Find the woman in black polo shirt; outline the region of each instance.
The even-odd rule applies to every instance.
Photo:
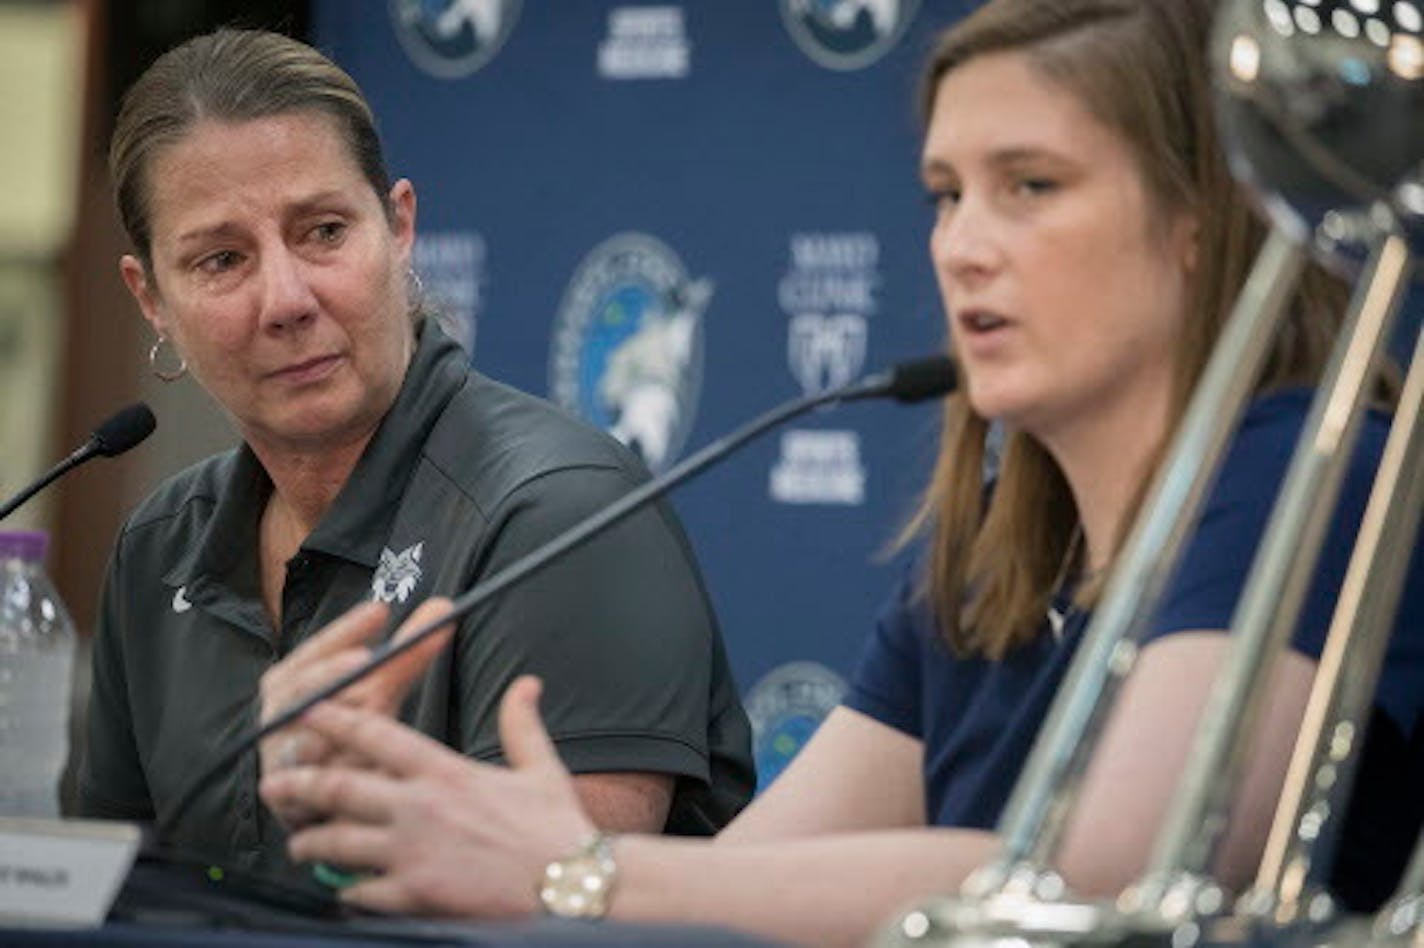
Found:
[[[416,192],[408,180],[390,181],[370,110],[351,78],[311,47],[271,33],[224,30],[188,41],[158,59],[129,91],[115,125],[110,158],[121,217],[134,246],[121,272],[154,333],[153,370],[168,382],[189,374],[222,406],[242,438],[241,446],[171,478],[128,519],[113,555],[94,647],[94,686],[79,801],[86,815],[159,820],[175,830],[165,843],[250,868],[284,867],[283,830],[255,797],[261,772],[320,753],[314,742],[288,737],[243,760],[181,812],[172,811],[190,780],[234,738],[301,687],[308,650],[267,673],[313,631],[368,599],[367,618],[402,617],[427,597],[462,591],[631,489],[646,476],[638,462],[610,438],[470,370],[467,355],[423,315],[410,266],[416,219]],[[452,646],[441,651],[403,706],[404,720],[466,755],[497,761],[496,697],[523,672],[556,677],[568,696],[552,725],[585,805],[603,826],[712,833],[732,816],[752,791],[749,736],[697,567],[670,509],[657,507],[465,621]],[[385,711],[397,710],[397,694],[376,688],[364,696]]]

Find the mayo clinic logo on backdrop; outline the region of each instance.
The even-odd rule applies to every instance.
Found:
[[[438,231],[417,235],[412,266],[419,277],[425,304],[448,334],[455,338],[467,352],[473,354],[479,318],[482,311],[486,279],[486,244],[482,235],[474,231]]]
[[[779,775],[807,742],[825,718],[841,701],[847,689],[844,679],[825,666],[812,661],[795,661],[775,668],[756,683],[744,697],[744,705],[753,728],[753,751],[758,780],[757,791],[761,791]]]
[[[397,36],[407,54],[418,67],[439,78],[456,79],[470,75],[488,63],[497,53],[511,32],[520,12],[521,0],[390,0],[390,10]]]
[[[550,366],[550,390],[554,401],[606,430],[636,452],[654,472],[661,471],[678,456],[692,427],[700,392],[702,368],[702,318],[714,289],[710,279],[693,279],[675,253],[658,239],[643,233],[618,234],[595,247],[579,265],[562,299],[554,325]]]
[[[673,79],[686,78],[690,70],[691,46],[686,34],[684,9],[677,6],[625,6],[612,9],[608,15],[607,35],[598,48],[597,65],[599,77],[610,80]]]
[[[805,394],[814,394],[842,386],[855,379],[865,364],[867,323],[862,313],[795,313],[788,323],[788,364]]]
[[[799,47],[813,60],[825,68],[841,71],[860,70],[877,61],[899,42],[917,12],[919,0],[780,0],[781,14],[788,31]]]
[[[787,365],[805,395],[812,395],[845,385],[862,374],[867,354],[869,320],[877,308],[875,294],[880,282],[878,237],[868,232],[795,233],[790,239],[788,268],[778,286],[778,302],[787,316]],[[864,500],[866,474],[861,461],[859,433],[844,430],[796,429],[782,434],[780,456],[769,476],[770,497],[779,503],[860,505]]]

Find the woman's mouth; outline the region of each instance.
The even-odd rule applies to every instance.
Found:
[[[1003,317],[987,311],[977,310],[972,310],[960,313],[959,321],[964,329],[973,334],[980,334],[994,331],[1008,325],[1009,321]]]
[[[301,384],[319,381],[334,371],[340,361],[340,357],[336,355],[328,355],[302,361],[282,368],[272,373],[272,377],[280,381],[293,384]]]

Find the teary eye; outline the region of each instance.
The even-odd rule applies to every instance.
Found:
[[[333,220],[323,222],[317,225],[312,232],[313,237],[322,243],[334,244],[339,242],[345,235],[347,228],[346,222]]]
[[[210,254],[200,259],[197,264],[198,269],[208,274],[215,275],[231,270],[241,262],[241,256],[238,252],[231,250],[221,250]]]

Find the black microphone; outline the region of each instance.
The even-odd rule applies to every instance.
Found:
[[[155,430],[156,422],[153,413],[145,403],[139,402],[122,409],[101,423],[82,445],[38,479],[0,507],[0,521],[53,481],[75,467],[95,457],[114,457],[127,451],[146,439]]]
[[[807,396],[777,406],[728,435],[709,444],[658,477],[649,480],[454,599],[450,613],[421,627],[399,642],[388,639],[375,649],[367,662],[291,705],[246,736],[242,736],[192,781],[154,828],[160,840],[197,794],[244,753],[271,734],[298,719],[310,709],[362,679],[446,625],[457,620],[573,548],[577,547],[727,456],[748,441],[782,423],[820,406],[873,398],[891,398],[907,404],[945,395],[956,386],[956,375],[950,358],[941,355],[899,364],[892,369],[830,391]]]
[[[156,419],[147,403],[139,402],[122,409],[99,425],[84,446],[105,457],[113,457],[128,451],[147,438],[156,429]]]
[[[936,355],[898,364],[890,369],[872,375],[839,391],[833,401],[842,402],[875,398],[891,398],[902,403],[909,404],[945,395],[956,386],[955,368],[948,355]]]

